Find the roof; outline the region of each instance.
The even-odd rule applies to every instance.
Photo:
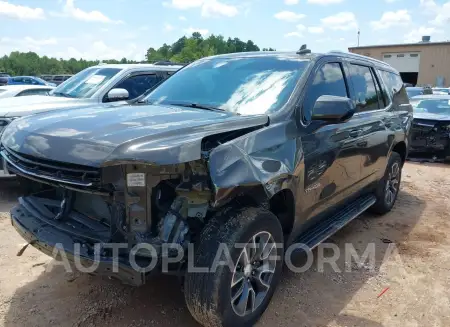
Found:
[[[431,94],[429,95],[423,95],[415,96],[411,99],[422,100],[428,100],[432,99],[439,100],[450,100],[450,95],[442,94]]]
[[[370,62],[374,64],[388,68],[389,70],[396,71],[395,69],[385,62],[369,57],[347,52],[337,51],[331,51],[327,53],[321,53],[299,54],[296,52],[291,51],[291,52],[265,51],[259,51],[257,52],[243,52],[224,54],[208,57],[206,58],[235,58],[258,57],[264,57],[271,56],[289,58],[312,59],[319,59],[319,58],[332,55],[335,56],[351,59],[361,60]]]
[[[53,86],[45,85],[7,85],[3,86],[0,86],[1,91],[2,90],[9,91],[15,91],[17,92],[28,89],[51,89],[55,88]]]
[[[415,46],[413,47],[422,46],[443,45],[445,45],[450,46],[450,41],[447,41],[443,42],[425,42],[411,43],[395,44],[375,45],[360,46],[354,47],[349,47],[349,50],[363,49],[374,48],[398,47],[410,47]]]
[[[151,69],[157,71],[165,71],[169,70],[171,71],[175,71],[183,67],[184,66],[178,65],[163,65],[143,64],[100,64],[89,68],[104,68],[109,67],[107,68],[128,69],[135,69],[146,68]]]

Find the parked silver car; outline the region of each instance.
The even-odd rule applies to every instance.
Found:
[[[19,117],[37,113],[62,109],[87,107],[95,103],[105,103],[130,100],[135,99],[177,71],[183,66],[173,65],[133,64],[102,64],[97,66],[90,67],[78,73],[51,91],[49,96],[34,96],[18,97],[3,99],[0,103],[0,135],[9,122]],[[4,164],[0,161],[0,178],[9,175],[3,169]]]

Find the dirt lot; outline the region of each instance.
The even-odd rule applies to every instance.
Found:
[[[383,217],[375,217],[367,214],[353,222],[331,239],[343,250],[346,242],[352,243],[361,254],[369,242],[374,242],[376,247],[376,267],[372,271],[369,266],[355,267],[351,273],[334,273],[329,265],[325,265],[325,272],[320,272],[315,268],[301,274],[285,271],[282,282],[268,310],[257,326],[365,326],[369,327],[392,326],[450,326],[450,224],[449,219],[450,199],[450,166],[408,163],[404,169],[402,190],[393,212]],[[7,212],[15,202],[14,183],[1,181],[0,190],[0,289],[0,326],[14,327],[47,326],[198,326],[187,310],[176,278],[160,276],[142,288],[126,287],[115,281],[86,275],[78,276],[66,274],[60,266],[52,266],[52,259],[29,247],[21,258],[16,256],[17,251],[23,246],[24,242],[11,227]],[[337,265],[345,270],[345,262],[341,258]],[[378,297],[385,288],[389,288],[382,296]]]

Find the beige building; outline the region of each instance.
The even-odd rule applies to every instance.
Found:
[[[410,44],[400,44],[386,45],[364,46],[349,48],[349,52],[367,56],[387,62],[401,73],[404,82],[416,85],[428,85],[446,87],[450,87],[450,42],[430,42],[430,37],[423,37],[422,42]]]

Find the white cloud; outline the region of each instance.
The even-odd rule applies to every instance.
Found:
[[[113,20],[101,12],[96,10],[92,11],[84,11],[81,9],[75,7],[75,0],[67,0],[63,8],[63,13],[50,12],[53,16],[68,17],[75,18],[73,19],[89,22],[98,22],[105,23],[122,24],[124,21],[117,20]]]
[[[193,8],[200,7],[203,5],[204,0],[173,0],[170,2],[166,2],[162,3],[166,6],[169,6],[177,9],[184,10]]]
[[[420,7],[426,11],[424,12],[431,14],[437,14],[440,8],[439,7],[434,0],[420,0]]]
[[[125,46],[116,47],[110,46],[99,40],[92,43],[87,44],[79,45],[82,49],[71,46],[67,47],[66,51],[60,51],[55,54],[56,57],[69,58],[74,58],[79,59],[81,58],[89,60],[97,60],[115,59],[119,60],[124,57],[131,60],[135,60],[139,61],[144,59],[145,49],[140,49],[133,43],[126,44]]]
[[[299,32],[289,32],[291,33],[287,33],[283,36],[287,38],[288,37],[303,37],[303,34]]]
[[[168,23],[165,23],[164,26],[164,31],[169,32],[173,31],[175,28],[174,26]]]
[[[205,17],[214,17],[221,16],[232,17],[236,16],[239,12],[237,8],[234,6],[225,4],[215,0],[211,0],[209,1],[205,1],[202,7],[202,16]]]
[[[284,3],[287,5],[295,5],[299,3],[299,0],[284,0]]]
[[[438,29],[434,27],[430,27],[422,26],[414,29],[409,32],[409,33],[405,34],[404,39],[405,37],[404,42],[409,43],[415,43],[421,41],[423,35],[424,36],[434,36],[437,34],[443,34],[443,30]]]
[[[55,45],[58,43],[57,39],[53,37],[45,39],[35,39],[31,37],[28,36],[23,39],[25,43],[36,46],[49,45]]]
[[[319,26],[315,27],[308,27],[308,32],[314,34],[319,34],[324,33],[324,28]]]
[[[308,0],[308,3],[313,4],[323,5],[336,4],[342,3],[345,0]]]
[[[303,37],[303,32],[307,29],[304,25],[300,24],[299,23],[296,27],[296,31],[290,32],[285,34],[284,36],[285,38],[290,37]]]
[[[0,16],[6,17],[14,19],[25,20],[34,20],[45,19],[45,14],[43,8],[33,8],[25,6],[17,5],[12,4],[6,1],[0,1]]]
[[[377,21],[372,21],[370,24],[374,30],[378,30],[387,29],[396,26],[405,26],[411,24],[411,16],[407,10],[399,10],[397,11],[391,11],[383,13],[381,19]]]
[[[186,29],[184,29],[185,34],[189,36],[193,34],[194,32],[198,32],[203,36],[209,34],[209,30],[207,29],[203,29],[190,27]]]
[[[277,19],[282,20],[288,22],[295,22],[300,20],[306,16],[303,14],[298,14],[294,12],[288,11],[282,11],[277,13],[273,16]]]
[[[217,17],[219,16],[232,17],[236,16],[239,12],[238,8],[232,5],[226,4],[217,0],[172,0],[169,2],[163,2],[163,6],[170,7],[180,10],[186,10],[194,8],[201,8],[201,15],[204,17]]]
[[[344,31],[357,29],[358,27],[358,23],[354,14],[355,13],[349,12],[340,12],[338,14],[326,17],[320,20],[325,27],[335,30],[340,30]]]
[[[307,29],[304,25],[300,24],[299,23],[296,27],[298,31],[305,31]]]
[[[188,19],[184,16],[179,16],[179,20],[184,21],[186,21]]]
[[[58,39],[52,37],[48,38],[36,39],[29,36],[22,38],[14,38],[4,37],[0,39],[0,55],[4,54],[9,55],[10,52],[15,51],[25,52],[34,51],[40,51],[43,49],[47,49],[52,47],[58,44]]]

